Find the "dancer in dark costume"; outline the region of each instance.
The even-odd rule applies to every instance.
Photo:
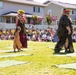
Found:
[[[18,25],[21,29],[20,34],[19,32],[20,37],[20,41],[22,45],[22,48],[27,48],[27,41],[26,30],[24,24],[27,22],[26,17],[24,14],[24,10],[19,10],[18,13],[16,20],[16,28]]]
[[[66,9],[63,11],[64,13],[61,17],[59,23],[58,29],[57,33],[59,41],[57,43],[54,50],[55,53],[59,53],[63,46],[65,47],[65,53],[73,53],[74,51],[72,41],[72,37],[71,37],[73,32],[71,24],[72,24],[71,20],[69,16],[69,13],[70,11]]]

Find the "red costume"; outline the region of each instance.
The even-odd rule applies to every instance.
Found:
[[[24,20],[22,15],[22,20],[20,15],[20,18],[18,14],[18,20],[17,27],[18,25],[21,29],[20,34],[19,32],[20,39],[21,45],[22,43],[22,48],[27,48],[27,41],[26,30],[24,24],[26,24],[22,21]]]

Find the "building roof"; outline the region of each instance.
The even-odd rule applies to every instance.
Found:
[[[0,16],[13,16],[14,17],[18,15],[18,13],[14,11],[9,11],[11,12],[4,13]],[[29,18],[33,16],[35,14],[27,13],[23,13],[27,16],[25,17],[29,17]],[[42,16],[37,16],[40,18],[42,18]]]
[[[13,11],[9,11],[11,12],[4,13],[0,16],[17,16],[18,15],[17,12]],[[25,13],[26,17],[32,17],[33,14],[27,13]]]
[[[49,1],[44,2],[43,4],[47,5],[46,6],[52,3],[63,7],[66,8],[72,9],[76,9],[76,4],[65,3],[58,1],[49,0]]]
[[[42,6],[46,6],[42,3],[40,3],[33,0],[1,0],[4,1],[12,2],[25,4],[33,5]]]

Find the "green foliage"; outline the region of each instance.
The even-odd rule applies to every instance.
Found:
[[[52,19],[50,15],[46,15],[46,21],[49,26],[52,22]]]
[[[52,25],[51,24],[54,20],[54,23],[57,19],[57,16],[51,16],[50,14],[46,14],[46,21],[48,25]]]
[[[32,18],[32,20],[31,24],[36,25],[42,24],[41,23],[43,19],[44,18],[40,18],[36,15],[33,15]]]

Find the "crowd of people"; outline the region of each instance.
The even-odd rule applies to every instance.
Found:
[[[0,30],[0,40],[13,40],[14,38],[14,31],[16,30],[12,29],[14,30]]]
[[[56,30],[52,28],[49,27],[44,30],[38,29],[39,28],[35,29],[34,27],[30,28],[25,28],[26,30],[27,40],[38,41],[57,41]],[[9,30],[3,31],[5,30],[2,31],[1,29],[0,34],[0,40],[13,40],[14,39],[14,35],[15,29],[11,29],[13,30]]]
[[[26,28],[27,38],[27,40],[36,41],[43,41],[56,42],[58,41],[57,32],[57,30],[53,28],[49,27],[44,30],[38,29],[39,28],[35,29],[33,26],[32,28]],[[15,29],[10,29],[12,30],[5,30],[7,31],[3,30],[0,30],[0,40],[13,40],[14,39],[14,35]],[[75,32],[72,36],[73,43],[74,42],[76,42],[76,36]]]
[[[56,32],[53,28],[47,27],[49,28],[44,29],[46,30],[41,30],[40,28],[40,31],[37,27],[37,29],[32,28],[27,30],[27,37],[29,41],[31,39],[33,41],[53,41],[54,36]]]

